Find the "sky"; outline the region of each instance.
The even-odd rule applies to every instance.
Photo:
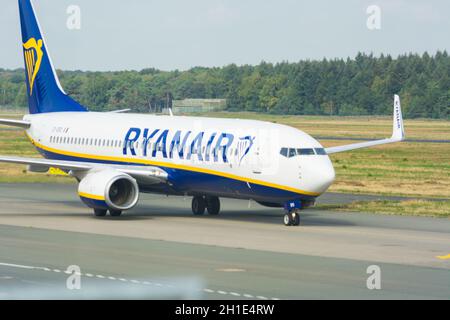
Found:
[[[55,67],[64,70],[88,70],[97,71],[140,70],[144,68],[155,68],[163,70],[185,70],[195,66],[213,67],[231,64],[257,64],[263,61],[275,63],[285,61],[294,62],[307,59],[340,58],[355,57],[358,52],[398,55],[411,52],[421,54],[425,52],[434,53],[438,50],[450,50],[450,1],[446,0],[347,0],[343,1],[323,0],[306,1],[292,0],[125,0],[33,0]],[[17,0],[1,0],[0,23],[0,68],[17,68],[23,66]],[[80,19],[76,20],[67,10],[72,4],[80,8]],[[80,21],[80,29],[68,29],[67,21]],[[373,4],[379,8],[379,15],[374,11],[366,12]]]

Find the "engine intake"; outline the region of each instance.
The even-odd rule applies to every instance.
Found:
[[[111,181],[107,187],[105,191],[105,199],[107,204],[112,208],[118,210],[127,210],[133,208],[137,204],[138,198],[138,187],[136,182],[133,178],[129,177],[119,177],[116,179]]]

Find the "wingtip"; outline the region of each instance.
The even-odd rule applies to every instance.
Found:
[[[392,139],[397,139],[395,140],[401,141],[405,140],[406,137],[404,129],[404,125],[402,112],[401,105],[400,96],[396,94],[395,96],[394,94],[394,105],[393,126],[393,132]]]

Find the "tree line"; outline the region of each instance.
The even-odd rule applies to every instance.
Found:
[[[245,65],[239,66],[233,64],[219,68],[196,67],[186,71],[162,71],[152,68],[138,71],[102,72],[58,71],[61,82],[66,92],[91,110],[101,111],[130,108],[138,112],[147,112],[151,109],[160,109],[166,106],[169,96],[175,99],[196,98],[226,98],[228,111],[246,111],[279,114],[314,115],[386,115],[392,112],[393,94],[399,94],[402,98],[405,116],[411,118],[450,118],[450,58],[446,51],[439,51],[432,56],[427,53],[402,55],[394,58],[388,55],[375,56],[359,53],[355,58],[314,61],[307,60],[294,63],[283,62],[275,64],[263,62],[256,66]],[[24,69],[10,70],[0,69],[0,106],[25,107],[27,104]]]

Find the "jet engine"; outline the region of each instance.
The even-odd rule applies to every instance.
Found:
[[[78,191],[81,198],[89,207],[96,209],[107,209],[119,211],[132,209],[137,204],[139,196],[139,188],[135,179],[129,175],[113,169],[102,169],[88,172],[80,181]]]

